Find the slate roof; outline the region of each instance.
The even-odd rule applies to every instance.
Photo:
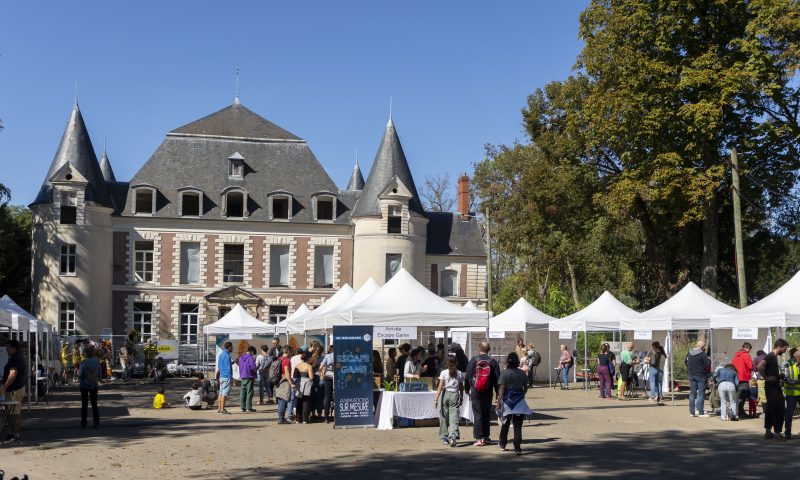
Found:
[[[70,163],[88,182],[85,192],[85,200],[106,207],[113,208],[112,198],[109,193],[88,132],[76,100],[71,114],[57,150],[37,196],[31,205],[52,203],[53,186],[49,180],[65,163]]]
[[[486,253],[480,227],[474,218],[465,221],[461,220],[460,215],[449,212],[426,212],[429,219],[427,227],[427,238],[426,253],[430,255],[449,255],[478,256],[485,257]]]
[[[356,162],[354,166],[352,174],[347,186],[347,191],[359,191],[363,190],[365,183],[364,179],[361,172],[358,162]]]
[[[421,215],[425,215],[420,199],[397,133],[391,118],[387,125],[377,153],[362,193],[352,213],[351,217],[377,217],[381,216],[379,195],[387,186],[390,180],[395,176],[404,183],[413,196],[409,201],[409,210]]]
[[[255,140],[301,142],[300,138],[253,112],[237,101],[233,104],[207,116],[171,131],[168,135],[203,136],[237,138],[246,138]]]
[[[294,202],[292,222],[313,223],[312,194],[325,191],[338,192],[337,187],[305,142],[240,105],[235,104],[214,114],[170,132],[156,151],[130,181],[132,188],[143,183],[158,188],[155,217],[178,217],[179,189],[190,186],[204,191],[202,219],[221,219],[223,191],[231,187],[239,187],[247,190],[249,215],[245,220],[269,221],[268,202],[269,194],[280,191],[292,193]],[[234,178],[228,176],[228,159],[238,152],[244,159],[244,177]],[[337,223],[348,223],[350,210],[355,202],[340,195],[337,207]],[[128,193],[123,215],[131,215],[135,196]],[[272,141],[276,135],[292,141]],[[201,126],[206,133],[200,134]]]
[[[100,161],[100,167],[103,177],[106,182],[116,182],[116,179],[114,173],[107,155],[105,147]]]

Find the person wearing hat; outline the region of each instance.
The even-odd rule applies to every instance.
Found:
[[[7,343],[6,348],[8,356],[8,360],[3,371],[3,382],[0,386],[0,394],[4,395],[6,400],[17,402],[13,407],[10,413],[11,434],[3,440],[13,440],[18,441],[21,429],[21,407],[24,394],[28,371],[27,366],[19,351],[20,347],[19,341],[12,339]]]

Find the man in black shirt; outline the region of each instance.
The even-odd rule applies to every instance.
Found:
[[[485,446],[490,444],[490,411],[494,394],[498,394],[498,382],[500,375],[499,363],[489,355],[490,349],[489,343],[484,341],[479,344],[479,355],[470,360],[466,373],[465,390],[469,392],[473,414],[473,432],[475,440],[474,446]]]
[[[6,440],[14,439],[18,440],[21,428],[21,409],[28,370],[24,360],[19,352],[20,345],[18,341],[11,339],[6,346],[7,352],[9,357],[3,371],[3,382],[0,386],[0,393],[3,393],[6,401],[14,401],[18,403],[11,409],[10,421],[12,433]]]
[[[396,364],[396,368],[399,375],[398,384],[404,382],[404,376],[405,364],[409,356],[409,353],[411,349],[411,344],[405,343],[399,347],[401,354],[398,358]]]
[[[764,357],[757,367],[759,373],[765,382],[766,405],[765,406],[765,439],[769,439],[773,438],[777,441],[787,441],[781,433],[783,426],[785,415],[785,401],[781,387],[780,370],[779,363],[777,357],[785,353],[788,347],[788,343],[783,339],[777,339],[774,343],[774,347],[772,351]]]

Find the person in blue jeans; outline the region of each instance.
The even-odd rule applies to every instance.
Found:
[[[695,417],[710,417],[704,411],[704,394],[707,382],[711,364],[710,359],[704,350],[705,344],[703,340],[698,340],[695,347],[688,354],[685,360],[689,375],[690,383],[690,391],[689,402],[690,416]]]
[[[232,362],[230,353],[232,352],[232,343],[226,341],[218,358],[216,374],[220,386],[218,402],[218,414],[230,414],[225,407],[226,398],[230,395],[232,379],[233,375],[232,370]]]
[[[566,345],[562,344],[560,347],[561,351],[560,355],[558,372],[561,377],[562,386],[561,388],[565,390],[569,388],[569,372],[574,362],[572,355],[569,352]]]
[[[293,409],[295,398],[295,386],[292,379],[291,370],[290,354],[291,350],[289,346],[282,347],[282,356],[275,361],[281,362],[281,369],[282,373],[280,382],[275,389],[275,395],[278,400],[278,424],[286,424],[291,423],[286,420],[286,412],[289,411],[290,415]]]
[[[666,358],[666,354],[663,348],[658,341],[652,342],[652,349],[645,360],[649,366],[649,372],[650,394],[649,402],[660,404],[663,397],[662,386],[663,388],[663,371]]]

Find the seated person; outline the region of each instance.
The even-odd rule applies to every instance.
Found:
[[[158,409],[170,408],[171,406],[170,402],[166,400],[163,387],[157,390],[157,394],[154,396],[153,403],[153,408]]]
[[[205,379],[203,373],[198,373],[197,378],[200,385],[201,397],[202,401],[207,402],[208,406],[209,407],[213,406],[219,396],[211,381],[207,379]]]
[[[183,398],[186,402],[186,407],[195,410],[202,410],[202,399],[200,385],[199,381],[192,384],[192,390],[186,393]]]

